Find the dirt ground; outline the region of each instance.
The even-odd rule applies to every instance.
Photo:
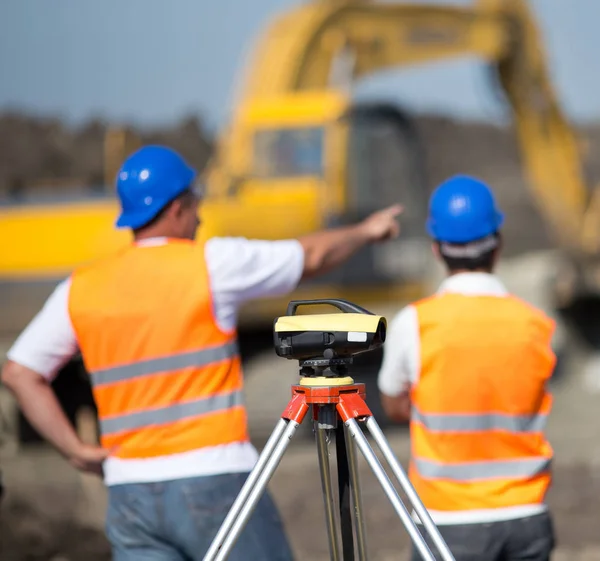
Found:
[[[48,516],[51,502],[68,501],[68,496],[57,494],[48,488],[35,499],[46,502],[45,512],[22,499],[11,499],[2,511],[0,537],[0,557],[5,561],[107,561],[111,559],[108,545],[100,528],[82,526],[69,516],[59,517]],[[312,445],[300,444],[287,454],[271,482],[271,490],[281,508],[298,560],[329,560],[325,531],[322,501],[316,454]],[[600,561],[600,469],[586,464],[558,465],[555,471],[555,479],[548,503],[553,511],[558,538],[558,549],[554,560]],[[361,476],[363,503],[365,511],[370,559],[376,561],[407,558],[409,542],[405,531],[370,470],[361,461]]]

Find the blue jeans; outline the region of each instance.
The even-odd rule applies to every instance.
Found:
[[[191,478],[158,483],[126,484],[108,487],[109,501],[106,520],[106,533],[111,544],[114,561],[201,561],[246,479],[248,474],[227,474],[222,475]],[[293,561],[293,556],[278,511],[267,491],[257,505],[255,510],[231,551],[228,561]]]

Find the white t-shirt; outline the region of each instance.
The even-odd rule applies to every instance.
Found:
[[[381,393],[391,397],[399,396],[408,385],[413,385],[418,381],[420,372],[420,340],[418,318],[416,309],[412,304],[401,310],[390,322],[383,351],[383,360],[378,376],[378,387]],[[456,524],[483,523],[525,517],[542,512],[548,507],[544,505],[535,504],[497,509],[454,512],[428,511],[436,524]],[[462,273],[446,278],[439,287],[438,293],[448,292],[474,296],[486,295],[490,296],[505,297],[509,294],[502,282],[495,275],[484,273]],[[418,521],[418,517],[413,513],[414,518]]]
[[[304,266],[304,251],[298,240],[265,241],[240,238],[213,238],[206,242],[205,256],[211,287],[216,321],[222,329],[229,330],[236,326],[239,307],[247,300],[287,294],[296,288],[302,275]],[[66,279],[59,284],[38,313],[20,335],[7,353],[7,358],[34,371],[51,381],[58,372],[78,351],[78,345],[68,310],[70,279]],[[167,457],[142,460],[123,460],[111,457],[104,463],[105,481],[109,484],[155,481],[213,474],[247,471],[253,467],[257,457],[256,449],[249,443],[238,443],[194,451]],[[145,245],[166,243],[163,237],[138,242]]]

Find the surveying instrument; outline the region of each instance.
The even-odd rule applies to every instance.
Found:
[[[356,383],[348,374],[354,355],[381,347],[385,341],[387,324],[385,318],[374,314],[348,301],[337,299],[290,301],[286,315],[276,319],[274,325],[274,342],[277,356],[300,361],[300,383],[292,386],[292,397],[202,561],[221,561],[226,559],[258,503],[296,431],[310,409],[315,431],[325,510],[330,557],[332,561],[355,561],[354,531],[356,535],[357,561],[367,561],[366,535],[359,483],[356,445],[372,470],[424,561],[437,561],[398,494],[358,423],[366,427],[383,454],[444,561],[456,561],[394,454],[365,401],[364,383]],[[341,555],[336,528],[335,504],[329,460],[328,437],[335,433],[337,463],[339,511],[342,542]],[[307,315],[295,315],[301,305],[327,305],[337,307],[342,313]]]

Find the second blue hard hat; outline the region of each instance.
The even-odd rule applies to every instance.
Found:
[[[428,234],[434,239],[442,242],[462,244],[480,239],[498,231],[504,220],[504,215],[498,208],[492,191],[485,183],[475,178],[464,175],[459,175],[451,178],[444,182],[435,189],[430,199],[429,206],[429,214],[426,225]]]
[[[170,202],[192,185],[198,173],[189,166],[181,155],[173,149],[158,145],[150,145],[141,148],[128,157],[122,165],[117,175],[116,188],[121,207],[121,213],[116,223],[117,227],[122,228],[126,227],[136,229],[148,223]]]

